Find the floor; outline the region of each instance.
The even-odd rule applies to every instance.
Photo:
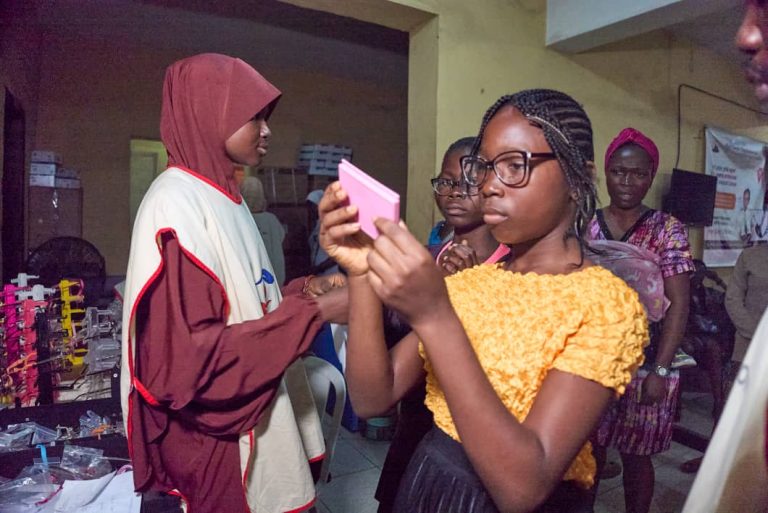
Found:
[[[388,448],[388,442],[366,440],[360,433],[354,433],[342,428],[330,470],[333,479],[319,489],[318,513],[376,513],[378,503],[373,497]],[[651,513],[675,513],[681,511],[695,475],[682,473],[677,469],[681,463],[702,454],[674,442],[670,450],[654,457],[656,476],[656,486]],[[707,435],[712,430],[712,421],[709,415],[712,403],[707,394],[686,392],[682,396],[683,407],[680,421],[685,427]],[[601,482],[595,513],[624,513],[623,487],[621,476]]]

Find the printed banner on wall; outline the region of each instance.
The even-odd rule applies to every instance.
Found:
[[[708,127],[705,131],[706,140],[705,173],[718,177],[713,223],[711,227],[704,227],[704,260],[707,265],[715,267],[733,266],[743,248],[753,245],[768,243],[768,205],[766,205],[766,182],[765,171],[768,154],[768,144],[757,140]]]

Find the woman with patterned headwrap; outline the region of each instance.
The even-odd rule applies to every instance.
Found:
[[[630,513],[647,513],[652,499],[655,478],[651,455],[665,451],[670,447],[675,409],[679,393],[679,373],[670,366],[681,342],[688,318],[690,273],[694,268],[686,231],[681,222],[669,214],[652,209],[643,204],[658,169],[659,151],[652,140],[634,128],[624,128],[609,145],[605,158],[606,183],[610,199],[609,207],[598,210],[589,227],[588,234],[592,240],[610,240],[626,242],[657,254],[666,296],[670,304],[661,322],[650,324],[651,343],[645,350],[645,363],[628,387],[626,393],[605,414],[597,432],[596,457],[598,464],[605,461],[605,448],[612,445],[620,452],[623,464],[626,511]]]

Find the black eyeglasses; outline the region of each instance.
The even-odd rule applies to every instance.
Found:
[[[464,180],[459,180],[457,181],[444,178],[431,178],[431,184],[434,191],[438,196],[450,196],[454,190],[458,190],[460,194],[472,196],[478,194],[478,187],[469,184]]]
[[[510,187],[523,187],[527,184],[531,171],[531,159],[538,159],[550,160],[557,157],[553,152],[531,152],[519,150],[512,150],[501,153],[490,162],[478,156],[472,155],[467,155],[460,158],[460,164],[465,181],[476,187],[482,186],[492,170],[501,182]]]

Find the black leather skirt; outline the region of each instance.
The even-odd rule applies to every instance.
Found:
[[[400,483],[394,506],[394,513],[500,513],[476,472],[461,445],[438,428],[433,426],[420,443],[415,452]],[[590,491],[581,489],[570,482],[563,482],[555,490],[546,502],[531,513],[589,513],[593,510]]]

